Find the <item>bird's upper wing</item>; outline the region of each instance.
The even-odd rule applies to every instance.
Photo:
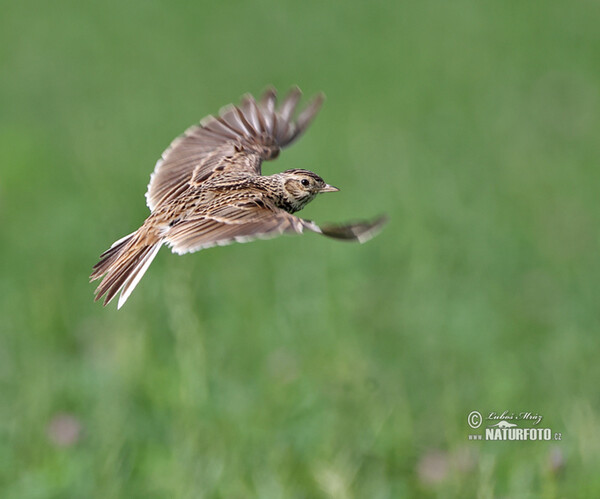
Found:
[[[370,222],[360,222],[342,225],[324,225],[320,227],[313,222],[292,215],[276,207],[263,198],[250,198],[219,206],[196,218],[183,221],[172,226],[165,235],[166,242],[176,254],[185,254],[218,245],[225,245],[235,242],[247,242],[260,238],[264,239],[274,237],[285,233],[300,234],[307,230],[341,240],[364,242],[375,236],[386,222],[385,216]]]
[[[276,108],[276,91],[271,88],[266,91],[258,103],[251,95],[244,96],[240,106],[229,105],[221,110],[218,117],[210,116],[203,119],[199,125],[192,126],[181,136],[175,139],[165,151],[157,163],[151,178],[146,196],[148,206],[152,212],[159,205],[176,197],[192,183],[196,185],[204,181],[212,175],[235,170],[261,174],[261,161],[276,158],[280,149],[293,143],[306,129],[319,110],[323,101],[323,94],[318,94],[302,113],[294,120],[293,115],[302,92],[294,87],[280,105]]]

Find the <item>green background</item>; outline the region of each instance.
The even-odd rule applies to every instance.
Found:
[[[0,495],[5,498],[90,497],[264,497],[600,497],[599,299],[600,4],[589,1],[325,2],[7,1],[0,17],[0,326]],[[342,191],[316,199],[302,214],[320,222],[367,218],[386,212],[391,221],[381,235],[364,245],[347,244],[312,235],[228,246],[178,258],[164,248],[122,311],[95,303],[88,275],[99,254],[115,240],[137,228],[148,214],[143,194],[155,162],[171,140],[189,126],[247,92],[259,93],[270,83],[283,91],[297,83],[308,96],[323,89],[329,99],[304,139],[263,170],[267,174],[298,167],[311,169]],[[540,413],[543,426],[563,434],[560,442],[469,442],[467,416],[472,410]]]

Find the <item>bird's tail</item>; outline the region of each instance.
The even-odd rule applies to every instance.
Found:
[[[93,271],[90,277],[91,281],[104,277],[95,292],[95,302],[106,295],[103,304],[107,305],[120,290],[121,292],[117,308],[121,308],[143,276],[164,242],[160,239],[150,239],[141,235],[143,228],[117,241],[106,251],[100,257],[100,261],[93,267]]]

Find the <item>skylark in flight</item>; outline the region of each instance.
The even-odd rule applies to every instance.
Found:
[[[336,225],[320,225],[293,215],[320,193],[339,191],[313,172],[302,169],[292,169],[272,175],[262,176],[261,162],[277,158],[282,148],[289,146],[305,131],[321,107],[324,97],[319,93],[295,120],[294,112],[302,93],[297,87],[292,90],[277,108],[275,89],[268,89],[258,103],[250,94],[243,97],[240,107],[231,105],[222,109],[218,117],[209,116],[174,140],[156,164],[145,196],[151,213],[139,229],[117,241],[101,255],[90,277],[91,281],[104,277],[95,292],[95,301],[105,296],[104,305],[108,304],[119,292],[118,309],[123,305],[146,271],[162,245],[167,244],[175,253],[183,254],[214,246],[276,236],[285,233],[301,233],[307,230],[338,239],[365,242],[376,234],[386,221],[384,216],[373,221]]]

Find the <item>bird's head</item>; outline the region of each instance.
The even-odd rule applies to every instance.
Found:
[[[291,212],[299,211],[320,193],[327,192],[335,192],[340,190],[328,184],[319,176],[311,171],[300,169],[291,169],[282,173],[285,203],[291,207]]]

